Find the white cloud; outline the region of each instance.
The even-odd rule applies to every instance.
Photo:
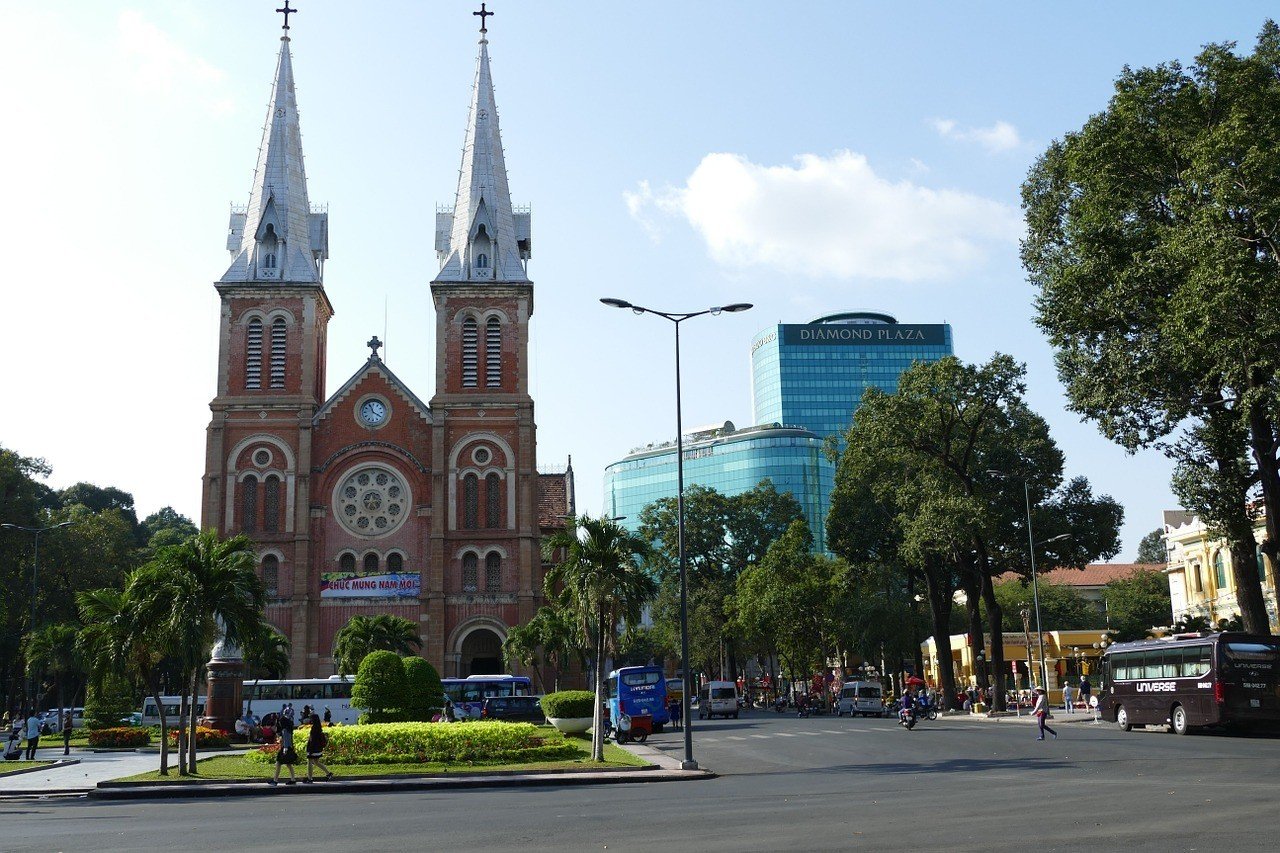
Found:
[[[864,156],[844,150],[827,157],[808,154],[798,157],[794,165],[768,166],[757,164],[740,155],[717,153],[706,155],[682,187],[654,191],[646,181],[624,197],[631,215],[652,234],[659,232],[653,214],[685,218],[703,238],[714,261],[730,269],[763,266],[789,272],[849,278],[862,277],[908,281],[942,279],[981,263],[994,245],[1009,246],[1017,240],[1022,226],[1017,210],[993,200],[956,190],[927,188],[907,180],[891,181],[876,174]]]
[[[216,114],[226,114],[234,108],[234,102],[225,90],[226,73],[186,48],[163,30],[134,10],[124,10],[118,17],[116,47],[125,64],[128,79],[136,90],[145,94],[170,97],[178,93]]]
[[[933,127],[942,137],[964,142],[974,142],[985,148],[991,153],[1000,153],[1021,147],[1024,143],[1015,126],[1005,121],[996,121],[991,127],[962,127],[956,121],[949,119],[935,119],[932,123]]]

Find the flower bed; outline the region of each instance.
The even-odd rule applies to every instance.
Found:
[[[387,764],[445,762],[527,762],[572,758],[578,754],[578,747],[556,734],[547,735],[531,724],[494,722],[430,723],[415,722],[371,724],[326,730],[330,740],[324,754],[325,764]],[[278,746],[272,745],[248,753],[248,760],[273,763]],[[295,733],[295,743],[300,754],[305,750],[306,730]]]
[[[230,739],[228,733],[218,730],[197,725],[196,742],[197,749],[208,748],[226,747],[230,745]],[[176,745],[178,741],[179,731],[171,728],[168,732],[171,745]]]
[[[112,728],[89,730],[88,735],[88,745],[92,748],[135,748],[148,746],[150,742],[150,732],[146,729],[131,727],[117,727]]]

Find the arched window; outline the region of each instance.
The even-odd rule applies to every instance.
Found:
[[[286,321],[282,318],[278,318],[272,323],[271,336],[270,373],[270,388],[285,388],[286,347]]]
[[[483,253],[479,253],[476,258],[476,267],[479,269],[487,269],[489,264],[487,255]]]
[[[280,478],[273,476],[267,476],[264,481],[264,496],[263,501],[264,507],[263,532],[278,532],[280,528]]]
[[[478,557],[473,553],[468,553],[463,555],[462,570],[462,587],[464,592],[473,592],[477,591],[478,578]]]
[[[1215,583],[1219,592],[1224,591],[1228,588],[1228,582],[1224,560],[1222,551],[1218,551],[1214,556]]]
[[[478,386],[478,325],[474,317],[466,317],[462,325],[462,388],[473,388]]]
[[[403,572],[403,558],[401,554],[397,553],[393,553],[387,556],[386,566],[389,573],[397,574]]]
[[[501,477],[496,473],[490,473],[485,477],[486,499],[486,513],[485,528],[501,528],[502,484]]]
[[[270,597],[276,597],[279,593],[279,559],[274,555],[268,555],[263,558],[262,565],[262,579],[266,595]]]
[[[340,556],[339,567],[340,571],[346,573],[354,573],[356,569],[356,559],[354,555],[350,553],[346,553]]]
[[[379,558],[377,554],[372,553],[365,555],[363,562],[363,572],[367,575],[377,574],[379,571]]]
[[[258,479],[251,475],[242,480],[241,490],[242,494],[241,511],[241,530],[249,534],[257,531],[258,487]]]
[[[501,556],[495,552],[491,552],[486,557],[486,563],[485,586],[486,592],[495,593],[500,591],[502,586],[502,571]]]
[[[478,492],[479,480],[475,474],[467,474],[463,479],[463,529],[476,529],[478,525]]]
[[[501,325],[497,317],[491,317],[486,324],[486,387],[500,387],[502,378],[502,340]]]
[[[247,332],[247,341],[246,362],[245,385],[246,389],[261,389],[263,328],[261,320],[254,318],[248,323]]]
[[[264,268],[267,269],[273,270],[277,268],[276,255],[274,252],[267,252],[264,257]]]

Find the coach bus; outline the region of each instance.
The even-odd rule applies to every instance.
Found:
[[[611,671],[607,677],[608,705],[611,719],[615,724],[621,713],[629,716],[650,715],[654,732],[659,733],[670,721],[670,712],[668,707],[667,684],[662,667],[655,666],[631,666]]]
[[[442,683],[446,694],[453,704],[455,713],[459,719],[480,718],[484,699],[492,697],[521,696],[531,695],[531,678],[524,676],[502,675],[473,675],[466,678],[443,678]]]
[[[251,707],[259,718],[270,712],[279,712],[284,703],[292,703],[296,713],[300,714],[304,705],[311,705],[322,718],[326,709],[330,712],[332,722],[349,725],[357,722],[362,711],[351,707],[350,701],[353,682],[349,677],[333,676],[328,678],[266,679],[245,681],[243,687],[243,711],[248,712]]]
[[[1178,634],[1171,637],[1115,644],[1107,649],[1102,659],[1102,681],[1101,714],[1127,732],[1134,726],[1168,725],[1178,735],[1206,726],[1230,726],[1249,727],[1280,722],[1280,643],[1274,637],[1231,632]]]

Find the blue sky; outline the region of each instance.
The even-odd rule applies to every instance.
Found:
[[[731,2],[611,4],[496,1],[489,24],[493,70],[514,200],[533,207],[535,311],[531,355],[541,464],[575,463],[580,509],[600,509],[602,468],[635,446],[673,437],[671,343],[668,325],[598,306],[603,295],[677,311],[750,300],[753,312],[692,321],[684,341],[685,423],[750,422],[749,342],[761,327],[845,309],[887,310],[906,322],[951,322],[958,356],[976,362],[1002,350],[1027,363],[1030,403],[1049,419],[1072,474],[1082,474],[1126,505],[1123,559],[1175,503],[1168,487],[1169,465],[1156,452],[1127,456],[1066,410],[1049,349],[1031,321],[1032,294],[1017,259],[1019,183],[1043,146],[1103,108],[1122,66],[1192,59],[1204,42],[1234,40],[1249,48],[1269,9],[1265,3],[920,4]],[[131,490],[143,515],[169,503],[198,520],[207,408],[214,389],[218,300],[211,283],[224,269],[227,206],[246,202],[280,35],[276,1],[53,4],[8,0],[0,6],[0,97],[9,130],[0,140],[0,241],[6,260],[0,358],[7,367],[0,444],[51,462],[55,487],[83,479]],[[328,334],[331,391],[363,363],[370,334],[386,337],[388,364],[425,399],[433,393],[433,205],[452,202],[476,50],[475,4],[300,0],[292,42],[312,202],[330,204],[331,252],[325,284],[337,311]]]

